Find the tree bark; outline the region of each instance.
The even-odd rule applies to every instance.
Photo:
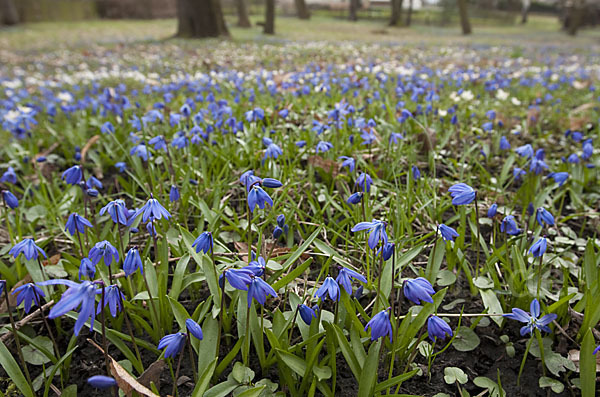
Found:
[[[530,7],[531,1],[532,0],[522,0],[521,20],[522,25],[523,24],[526,24],[528,20],[528,12]]]
[[[581,1],[573,1],[573,3],[566,9],[565,26],[567,33],[572,36],[575,36],[580,27],[583,16],[584,10],[584,6]]]
[[[265,17],[265,22],[263,30],[263,34],[275,34],[275,0],[266,0]]]
[[[349,5],[349,19],[352,21],[356,21],[358,20],[357,11],[358,13],[359,4],[359,0],[350,0]]]
[[[472,33],[471,25],[469,19],[467,11],[467,7],[466,0],[457,0],[459,9],[461,26],[463,35],[468,35]]]
[[[409,8],[407,13],[406,26],[410,26],[411,25],[411,21],[413,9],[413,0],[409,0]]]
[[[178,18],[178,37],[203,38],[209,37],[230,36],[226,26],[221,7],[220,0],[178,0],[177,4]]]
[[[14,25],[19,23],[19,17],[17,9],[15,4],[13,0],[0,0],[0,25]]]
[[[240,27],[246,28],[251,27],[251,23],[249,19],[248,12],[248,11],[245,0],[235,0],[237,11],[238,17],[237,26]]]
[[[402,19],[402,10],[403,0],[392,0],[390,1],[391,7],[391,16],[389,24],[389,26],[398,26]]]
[[[295,5],[297,13],[298,18],[301,19],[310,19],[310,12],[308,8],[305,0],[295,0]]]

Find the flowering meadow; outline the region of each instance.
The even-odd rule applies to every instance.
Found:
[[[289,43],[267,44],[220,42],[193,45],[168,42],[106,46],[19,55],[0,67],[0,288],[1,294],[0,389],[5,396],[132,396],[383,396],[495,396],[596,395],[596,347],[600,341],[600,271],[598,145],[600,59],[589,52],[534,46],[518,54],[509,47],[426,47],[347,43]]]

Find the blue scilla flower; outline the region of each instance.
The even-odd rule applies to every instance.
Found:
[[[260,184],[265,187],[270,188],[277,188],[282,186],[283,184],[279,180],[272,178],[265,178],[261,180],[260,179]]]
[[[139,253],[139,249],[136,247],[131,247],[128,251],[124,260],[123,265],[123,269],[127,277],[134,273],[139,269],[143,275],[143,264]]]
[[[2,177],[0,177],[0,183],[7,183],[16,184],[17,182],[17,176],[14,170],[14,168],[9,166],[7,170],[3,173]]]
[[[495,120],[496,116],[496,111],[494,110],[490,110],[486,112],[486,117],[490,120]]]
[[[419,180],[421,177],[421,173],[418,167],[414,165],[412,165],[411,170],[411,175],[413,180]]]
[[[392,342],[392,328],[389,316],[389,312],[390,308],[387,308],[376,314],[365,326],[364,331],[366,331],[369,327],[371,330],[371,341],[378,339],[387,335],[389,337],[389,341]]]
[[[511,145],[507,138],[505,136],[501,136],[500,141],[500,149],[503,150],[509,150],[511,147]]]
[[[246,268],[240,269],[228,269],[223,272],[225,278],[234,289],[248,291],[248,286],[251,282],[254,275],[253,270]],[[223,274],[220,279],[220,283],[222,281]]]
[[[110,202],[105,206],[99,212],[101,216],[108,212],[110,216],[114,223],[120,223],[127,226],[128,220],[128,212],[125,203],[122,199],[118,199]]]
[[[213,249],[213,243],[214,245],[212,234],[211,232],[206,231],[202,233],[197,237],[191,246],[196,248],[196,253],[199,253],[201,251],[206,254],[210,251],[211,253]]]
[[[110,244],[107,240],[105,240],[95,244],[89,251],[89,257],[93,264],[95,265],[99,263],[102,258],[106,266],[110,266],[113,260],[117,263],[119,262],[119,254],[116,248]]]
[[[521,337],[533,332],[534,328],[551,334],[551,329],[547,326],[558,317],[553,313],[547,314],[540,318],[541,311],[540,309],[540,305],[537,299],[533,299],[530,305],[530,314],[519,308],[513,308],[512,313],[504,314],[504,317],[519,321],[527,324],[520,329]]]
[[[532,254],[533,254],[534,257],[542,257],[545,252],[547,248],[547,241],[545,237],[541,237],[531,246],[528,252]]]
[[[28,261],[29,260],[36,259],[38,256],[38,254],[42,254],[46,259],[47,257],[45,251],[41,248],[35,244],[34,240],[30,238],[27,238],[16,244],[10,249],[9,254],[15,258],[22,253]]]
[[[23,302],[25,313],[29,313],[33,304],[39,307],[41,302],[38,300],[45,296],[45,295],[41,288],[36,285],[32,283],[27,283],[15,289],[11,294],[13,295],[17,295],[17,299],[16,304],[18,307]]]
[[[92,224],[88,220],[76,213],[72,213],[68,218],[66,224],[65,231],[68,231],[73,237],[77,231],[82,234],[85,233],[85,227],[92,227]]]
[[[340,286],[343,286],[346,292],[350,295],[352,294],[352,279],[360,281],[364,283],[368,283],[365,277],[359,273],[353,270],[346,268],[342,267],[339,271],[338,275],[336,278],[336,280]]]
[[[548,178],[552,178],[560,186],[562,186],[568,178],[569,176],[570,175],[566,172],[553,172],[547,175]]]
[[[178,333],[170,334],[165,336],[159,341],[158,348],[160,350],[166,348],[164,352],[164,358],[174,357],[179,354],[185,345],[186,340],[187,336],[185,333],[179,332]]]
[[[349,173],[350,172],[353,172],[355,168],[355,162],[354,158],[345,156],[342,156],[338,157],[338,160],[343,160],[341,164],[341,168],[348,168]]]
[[[247,199],[249,208],[252,213],[257,205],[261,209],[265,209],[265,203],[272,207],[273,205],[273,201],[269,195],[258,185],[254,185],[248,194],[248,198]]]
[[[311,308],[304,304],[300,304],[299,306],[298,304],[298,310],[302,319],[307,325],[311,324],[313,318],[317,319],[318,306],[315,305],[313,308]]]
[[[149,139],[148,143],[149,145],[153,145],[155,150],[160,150],[167,151],[167,144],[165,138],[161,135]]]
[[[388,237],[386,231],[386,227],[387,223],[382,221],[374,220],[370,222],[361,222],[354,226],[350,231],[355,232],[365,230],[370,230],[368,241],[368,245],[371,249],[375,249],[379,242],[382,242],[382,244],[386,244],[388,241]]]
[[[394,254],[395,250],[395,243],[391,242],[389,242],[384,244],[382,248],[380,250],[382,254],[384,262],[390,259]]]
[[[127,164],[124,162],[119,162],[115,163],[115,168],[121,173],[125,172],[127,168]]]
[[[431,340],[435,342],[438,339],[443,340],[448,336],[452,337],[453,333],[452,330],[446,321],[432,314],[428,319],[427,324],[428,331],[428,335]]]
[[[543,227],[545,222],[548,226],[552,226],[555,224],[555,220],[553,216],[550,212],[545,209],[541,207],[539,207],[536,212],[536,219],[539,224],[539,225]]]
[[[337,301],[339,300],[340,292],[339,285],[332,277],[328,276],[324,281],[322,286],[317,290],[314,296],[318,297],[322,300],[324,300],[327,294],[331,300]]]
[[[526,176],[526,171],[518,167],[515,167],[513,170],[513,176],[515,180],[516,181],[520,180],[525,174]]]
[[[594,355],[598,353],[599,350],[600,352],[600,345],[596,347],[593,351],[593,353]]]
[[[435,291],[433,287],[429,281],[423,277],[419,277],[415,279],[408,279],[404,281],[403,286],[403,293],[405,297],[411,301],[416,304],[421,304],[421,301],[433,303],[432,295],[434,295]]]
[[[459,237],[459,235],[456,231],[456,230],[451,227],[447,226],[444,224],[440,224],[439,226],[439,230],[442,237],[444,241],[454,241],[454,237]]]
[[[137,211],[134,217],[136,217],[142,214],[142,221],[146,222],[151,216],[153,220],[159,220],[163,218],[168,219],[171,217],[171,214],[159,203],[157,199],[153,198],[153,196],[151,193],[151,198]]]
[[[171,185],[169,197],[170,202],[175,202],[179,200],[180,198],[180,194],[179,190],[176,185]]]
[[[2,198],[4,202],[9,208],[14,209],[18,207],[19,206],[19,202],[16,196],[11,192],[7,190],[3,190],[2,193]]]
[[[404,139],[404,135],[401,133],[391,132],[388,143],[389,143],[390,147],[392,145],[397,145],[400,141]]]
[[[523,230],[519,229],[515,219],[513,215],[509,215],[504,218],[503,219],[500,226],[500,231],[503,232],[507,233],[509,235],[516,235],[521,233],[522,231]]]
[[[363,172],[363,173],[360,174],[355,183],[355,186],[359,186],[360,187],[360,191],[365,192],[370,192],[370,190],[372,183],[372,178],[367,174]]]
[[[261,120],[263,120],[265,116],[265,113],[263,109],[257,107],[253,109],[246,112],[245,113],[245,117],[247,121],[247,122],[251,122]]]
[[[91,386],[95,388],[101,389],[105,389],[118,386],[117,385],[117,383],[115,379],[111,377],[103,375],[96,375],[87,379],[87,383]]]
[[[534,151],[531,145],[530,144],[526,144],[515,149],[515,153],[516,152],[522,157],[529,158],[533,157],[534,153]]]
[[[543,159],[538,159],[537,157],[533,157],[530,162],[530,171],[532,171],[537,175],[541,173],[546,169],[548,168],[548,166],[544,161]]]
[[[266,159],[270,158],[277,159],[281,154],[282,156],[283,152],[281,148],[277,145],[274,143],[270,143],[267,147],[265,151],[263,159],[263,164]]]
[[[497,212],[498,205],[495,203],[493,203],[489,208],[487,212],[487,217],[489,218],[493,218],[496,216]]]
[[[282,235],[283,234],[283,230],[280,226],[276,226],[273,231],[272,235],[275,240],[279,239]]]
[[[283,228],[284,227],[286,223],[286,219],[284,214],[279,214],[276,219],[276,221],[279,227]]]
[[[95,266],[89,258],[83,258],[81,261],[79,269],[79,281],[82,281],[82,277],[86,277],[91,280],[94,278],[96,270]]]
[[[488,132],[492,131],[493,127],[493,122],[490,121],[485,123],[482,126],[483,131]]]
[[[199,340],[203,340],[203,333],[201,328],[199,324],[190,318],[185,320],[186,327],[189,333]]]
[[[252,259],[253,259],[248,265],[243,268],[251,271],[255,277],[261,277],[264,273],[264,271],[266,267],[266,263],[265,259],[261,256],[255,257],[255,253],[253,251],[252,254]]]
[[[98,305],[96,314],[100,314],[104,307],[109,306],[109,311],[114,319],[119,311],[120,313],[123,309],[121,303],[125,298],[123,294],[120,290],[117,285],[110,285],[105,288],[104,303],[103,307],[100,301]]]
[[[326,152],[333,148],[333,144],[329,142],[325,141],[319,141],[317,145],[316,146],[316,152],[317,154],[321,152],[325,153]]]
[[[147,146],[143,143],[136,145],[130,150],[130,155],[134,155],[140,157],[144,162],[148,161],[149,157],[152,157],[152,155],[148,150]]]
[[[450,187],[448,190],[450,192],[453,199],[452,202],[453,205],[465,205],[469,204],[474,200],[476,196],[476,192],[473,188],[468,185],[464,183],[459,183]]]
[[[346,201],[347,204],[355,205],[361,202],[364,194],[362,193],[364,192],[356,192],[349,196],[349,197]]]
[[[250,307],[252,303],[253,298],[257,300],[261,305],[264,305],[266,301],[266,297],[269,295],[273,297],[277,297],[278,296],[275,290],[265,281],[259,277],[253,277],[248,287],[248,292],[247,297],[248,303],[248,307]]]
[[[101,189],[104,187],[103,186],[102,182],[93,176],[91,176],[87,179],[86,183],[86,187],[89,189]]]
[[[92,331],[95,317],[95,295],[102,293],[93,282],[85,281],[79,283],[69,280],[57,279],[40,282],[37,284],[42,285],[65,285],[69,288],[62,294],[61,298],[57,304],[53,306],[49,313],[48,318],[53,319],[62,316],[68,312],[75,309],[81,305],[78,317],[75,324],[74,331],[75,335],[78,335],[81,329],[87,320],[91,318],[90,329]]]
[[[75,165],[63,172],[61,179],[65,180],[68,184],[73,185],[78,185],[82,178],[82,174],[83,174],[80,166],[79,165]]]
[[[106,121],[100,128],[101,133],[106,134],[110,134],[115,132],[115,129],[113,125],[110,121]]]

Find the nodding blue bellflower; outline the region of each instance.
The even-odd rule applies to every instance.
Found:
[[[368,240],[368,245],[371,249],[375,249],[379,242],[385,245],[388,241],[388,237],[385,228],[386,230],[387,223],[382,221],[374,220],[370,222],[361,222],[354,226],[350,231],[354,232],[366,230],[371,230]]]
[[[266,263],[265,259],[261,256],[258,256],[258,257],[251,261],[248,265],[243,268],[251,271],[255,277],[262,277],[264,273],[266,267]],[[253,254],[253,259],[254,257],[254,252]]]
[[[261,305],[264,305],[266,301],[266,297],[269,295],[273,297],[278,297],[276,291],[265,281],[262,278],[254,276],[248,287],[248,295],[247,293],[248,307],[251,306],[253,298],[257,300]]]
[[[10,249],[9,254],[15,258],[22,253],[28,261],[30,260],[38,258],[38,254],[42,254],[46,259],[47,256],[44,250],[35,244],[34,240],[30,238],[27,238],[16,244]]]
[[[230,285],[236,289],[241,290],[248,291],[248,286],[251,282],[254,275],[253,270],[246,268],[239,269],[226,269],[221,276],[219,281],[222,289],[224,285],[223,275]]]
[[[414,165],[412,165],[411,170],[412,179],[416,181],[420,179],[421,177],[421,173],[418,167]]]
[[[498,205],[495,203],[493,203],[490,207],[487,212],[487,217],[489,218],[493,218],[496,216],[497,212]]]
[[[504,217],[501,223],[500,227],[500,231],[509,235],[517,235],[521,233],[522,231],[523,230],[519,229],[515,219],[513,215],[509,215],[505,217]]]
[[[169,197],[170,202],[175,202],[179,200],[180,199],[180,195],[179,190],[176,185],[171,185]]]
[[[104,301],[104,305],[102,305],[102,300],[99,302],[96,313],[97,315],[101,313],[102,309],[108,305],[112,317],[115,318],[118,312],[122,311],[122,307],[121,303],[125,298],[123,294],[120,290],[117,285],[110,285],[105,288]]]
[[[102,208],[99,213],[102,217],[107,211],[111,218],[114,223],[120,223],[123,225],[127,225],[128,223],[129,214],[124,201],[121,198],[116,200],[112,201]]]
[[[468,185],[464,183],[457,183],[449,188],[448,190],[451,194],[452,200],[452,205],[466,205],[471,203],[476,197],[476,192],[473,188]]]
[[[560,186],[561,186],[565,183],[569,176],[570,175],[566,172],[553,172],[549,174],[548,174],[547,178],[552,178]]]
[[[427,323],[428,331],[428,335],[430,339],[434,342],[438,339],[443,340],[448,336],[452,337],[453,333],[451,327],[442,319],[432,314],[428,319]]]
[[[372,178],[367,174],[363,172],[363,173],[360,174],[355,183],[355,186],[359,186],[361,192],[365,192],[369,193],[372,183]]]
[[[542,257],[545,252],[547,248],[547,241],[545,237],[541,237],[531,246],[528,252],[532,254],[535,257]]]
[[[538,207],[536,213],[536,219],[540,226],[543,227],[544,223],[548,226],[554,226],[555,222],[555,220],[553,216],[550,212],[545,209],[541,207]]]
[[[521,337],[531,333],[536,329],[549,333],[551,333],[551,329],[547,326],[558,317],[553,313],[547,314],[540,318],[541,311],[539,302],[537,299],[533,299],[530,305],[530,314],[519,308],[513,308],[512,313],[504,314],[503,316],[526,324],[520,330]]]
[[[0,176],[0,183],[7,183],[16,184],[17,182],[17,176],[14,170],[14,168],[9,166],[7,170],[3,174],[1,178]]]
[[[269,195],[258,185],[254,185],[248,194],[248,198],[247,199],[249,208],[252,213],[258,205],[259,209],[264,209],[266,204],[272,207],[273,205],[273,201]]]
[[[419,277],[415,279],[408,279],[404,281],[403,286],[403,293],[406,298],[416,304],[420,305],[422,301],[426,302],[433,303],[432,295],[434,295],[435,291],[433,287],[429,281],[423,277]]]
[[[199,340],[203,340],[203,333],[201,328],[199,324],[190,318],[187,318],[185,322],[187,330],[190,334]]]
[[[93,264],[95,265],[99,263],[102,258],[106,266],[110,266],[113,260],[117,263],[119,262],[119,254],[117,249],[113,246],[106,240],[104,240],[95,244],[90,250],[88,255]]]
[[[380,250],[383,257],[383,260],[386,261],[390,259],[394,254],[395,250],[395,243],[391,242],[390,242],[384,244],[382,248]]]
[[[7,190],[3,190],[2,193],[2,198],[4,202],[9,208],[14,209],[18,207],[19,206],[19,202],[16,196],[11,192]]]
[[[186,333],[178,332],[179,333],[170,334],[165,336],[160,340],[158,345],[158,349],[161,350],[165,347],[164,356],[165,358],[174,357],[181,352],[185,344],[187,337]]]
[[[96,375],[87,379],[87,383],[91,386],[95,388],[101,389],[105,389],[118,386],[117,385],[117,383],[115,379],[111,377],[103,375]]]
[[[145,222],[152,216],[152,220],[159,220],[163,218],[168,219],[172,216],[151,194],[151,198],[135,213],[133,217],[137,217],[142,213],[142,221]]]
[[[503,150],[509,150],[511,147],[511,145],[507,138],[505,136],[501,136],[500,141],[500,149]]]
[[[390,308],[387,308],[373,316],[371,320],[365,325],[364,332],[369,328],[371,329],[371,340],[373,341],[382,337],[388,336],[390,342],[392,342],[392,328],[390,320],[389,315]]]
[[[83,258],[80,263],[79,272],[79,281],[82,281],[82,277],[86,277],[91,280],[94,278],[96,270],[95,266],[89,258]]]
[[[329,143],[331,142],[323,141],[319,141],[317,145],[316,146],[316,152],[317,154],[321,152],[325,153],[326,152],[333,148],[333,144]]]
[[[444,241],[454,241],[454,237],[459,237],[459,235],[456,231],[456,230],[451,227],[447,226],[444,224],[440,224],[439,226],[439,230],[442,237]]]
[[[66,224],[65,231],[68,231],[73,237],[77,231],[82,234],[86,233],[85,232],[85,227],[91,228],[92,224],[88,220],[76,213],[72,213],[68,218]]]
[[[341,164],[341,168],[348,168],[349,173],[350,172],[353,172],[355,168],[355,162],[354,158],[346,156],[342,156],[338,157],[338,160],[343,160]]]
[[[304,304],[299,304],[298,306],[298,310],[302,319],[307,325],[311,324],[313,318],[318,318],[318,317],[317,313],[319,309],[317,305],[315,305],[313,309]]]
[[[195,247],[196,253],[198,253],[201,251],[206,254],[210,251],[212,254],[214,244],[213,237],[211,232],[205,231],[198,236],[193,243],[191,247]]]
[[[314,296],[324,300],[327,295],[334,301],[338,301],[340,296],[340,289],[338,284],[332,277],[328,276],[324,281],[322,286],[316,291]]]
[[[77,185],[81,181],[83,174],[80,166],[79,165],[75,165],[63,172],[61,179],[65,180],[69,185]]]
[[[123,268],[126,277],[127,277],[134,273],[138,268],[143,275],[143,264],[139,252],[138,247],[131,247],[128,251],[124,260],[123,264]]]
[[[102,293],[92,281],[85,281],[78,283],[70,280],[56,279],[36,283],[39,285],[65,285],[69,288],[63,293],[60,300],[51,309],[48,316],[49,319],[54,319],[62,316],[68,312],[75,309],[81,305],[80,311],[74,327],[74,332],[77,336],[87,320],[91,318],[90,327],[92,331],[95,317],[95,296]]]
[[[25,313],[29,313],[33,304],[40,307],[40,299],[45,296],[43,290],[36,285],[32,283],[27,283],[15,289],[11,294],[13,295],[17,294],[17,299],[16,304],[17,308],[22,302],[24,305],[24,309]]]
[[[353,270],[346,268],[342,267],[339,271],[338,275],[336,278],[336,280],[340,286],[343,286],[346,292],[350,295],[352,295],[352,278],[356,280],[360,281],[364,283],[368,283],[365,277],[359,273]]]
[[[361,202],[364,194],[363,192],[356,192],[349,196],[349,197],[346,201],[346,203],[351,205],[355,205]]]

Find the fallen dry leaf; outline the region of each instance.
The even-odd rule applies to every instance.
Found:
[[[150,388],[150,384],[153,383],[160,389],[160,377],[166,365],[165,361],[162,359],[160,359],[151,364],[138,378],[138,382],[144,386]]]
[[[579,365],[580,359],[580,351],[575,349],[568,351],[568,359],[572,361],[575,364],[576,368],[576,372],[579,373],[580,371]],[[596,361],[596,372],[600,372],[600,356],[597,356]]]

